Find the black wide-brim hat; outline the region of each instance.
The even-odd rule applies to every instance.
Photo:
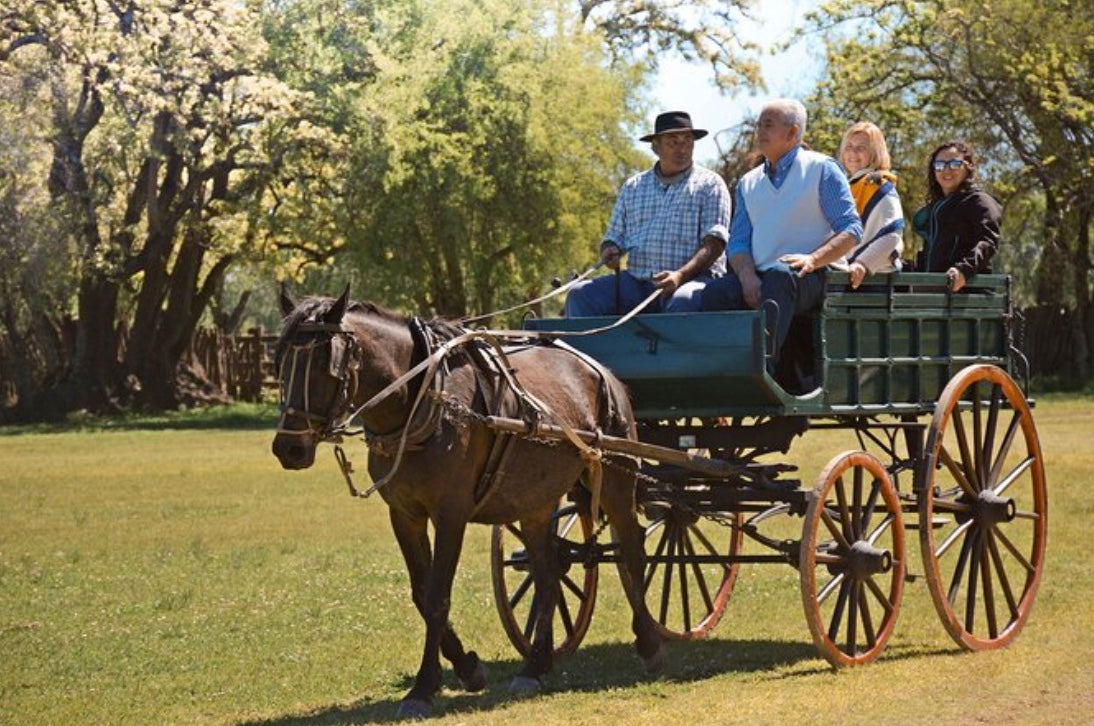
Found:
[[[647,142],[659,135],[681,131],[691,131],[694,139],[701,139],[709,133],[705,130],[693,128],[692,120],[688,113],[680,111],[661,113],[656,118],[654,132],[641,137],[640,141]]]

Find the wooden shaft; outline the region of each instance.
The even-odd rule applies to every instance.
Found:
[[[645,443],[624,438],[580,430],[574,430],[577,436],[587,444],[596,446],[606,451],[634,456],[674,465],[703,474],[719,477],[731,477],[740,475],[742,467],[724,461],[698,456],[676,449]],[[566,435],[561,427],[542,423],[530,428],[525,421],[495,416],[486,416],[486,425],[492,429],[508,433],[559,440],[566,440]]]

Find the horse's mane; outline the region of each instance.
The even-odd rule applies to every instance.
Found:
[[[277,342],[275,360],[279,360],[282,352],[298,326],[304,323],[320,321],[331,309],[337,301],[333,298],[324,296],[310,296],[300,301],[295,308],[284,320],[281,333]],[[409,326],[411,321],[408,317],[369,301],[351,301],[347,304],[347,314],[356,313],[376,316],[390,322],[400,325]],[[440,317],[435,317],[424,323],[440,340],[450,340],[467,331],[456,322]]]

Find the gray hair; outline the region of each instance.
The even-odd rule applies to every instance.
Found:
[[[793,99],[776,99],[765,104],[760,112],[771,110],[781,114],[787,124],[796,126],[798,130],[796,140],[799,144],[803,140],[807,123],[807,113],[805,107],[800,101]]]

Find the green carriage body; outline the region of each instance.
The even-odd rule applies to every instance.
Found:
[[[608,366],[630,389],[639,419],[723,416],[804,416],[929,413],[949,380],[960,368],[979,363],[993,364],[1012,374],[1016,363],[1012,344],[1009,287],[1005,275],[980,275],[961,293],[948,292],[943,274],[909,273],[872,278],[868,289],[848,290],[846,273],[830,272],[823,308],[791,333],[812,335],[810,362],[816,385],[798,396],[791,393],[766,372],[770,343],[762,312],[753,310],[708,313],[639,315],[618,327],[597,334],[567,336],[563,340]],[[570,331],[577,333],[611,325],[617,318],[528,319],[524,327],[533,330]]]

